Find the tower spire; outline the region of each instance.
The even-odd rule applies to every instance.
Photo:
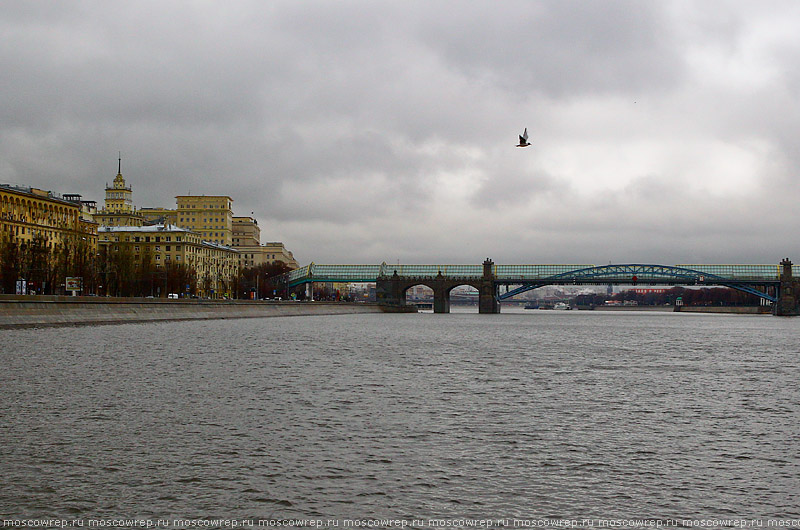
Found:
[[[118,166],[118,174],[121,174],[121,151],[119,151]]]

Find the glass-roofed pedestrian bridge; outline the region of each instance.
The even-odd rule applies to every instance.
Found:
[[[673,266],[633,264],[596,266],[584,264],[538,265],[510,265],[492,264],[491,271],[496,282],[501,284],[538,283],[542,285],[573,283],[589,284],[626,283],[693,284],[698,282],[717,283],[711,279],[729,282],[748,283],[779,282],[780,265],[677,265]],[[397,276],[411,278],[481,279],[485,271],[482,265],[419,265],[389,264],[385,263],[377,265],[337,265],[312,263],[287,273],[289,287],[311,282],[351,283],[374,282],[383,277]],[[793,266],[795,275],[799,272],[798,266]]]
[[[432,288],[435,296],[449,301],[449,291],[460,285],[470,285],[479,290],[482,301],[492,299],[494,304],[529,290],[548,285],[622,284],[635,285],[712,285],[726,286],[753,294],[775,303],[781,294],[777,288],[781,282],[782,274],[795,278],[800,271],[787,259],[779,265],[699,265],[608,264],[600,266],[588,264],[551,264],[509,265],[496,264],[488,259],[481,265],[419,265],[397,264],[355,265],[310,264],[286,274],[285,281],[290,289],[313,283],[376,283],[379,301],[403,304],[406,290],[418,284]],[[500,309],[483,311],[483,306],[480,312],[498,312]]]

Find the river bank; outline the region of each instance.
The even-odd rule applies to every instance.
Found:
[[[603,311],[638,311],[661,312],[672,312],[711,313],[734,314],[772,314],[771,308],[767,306],[682,306],[676,309],[674,306],[595,306],[590,310]],[[580,307],[578,309],[590,309]]]
[[[127,298],[0,295],[0,329],[24,328],[166,321],[222,319],[367,313],[382,312],[376,304],[357,303],[274,301],[170,299]]]

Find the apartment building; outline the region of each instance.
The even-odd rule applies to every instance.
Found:
[[[226,246],[231,246],[233,237],[233,216],[232,207],[233,199],[227,196],[184,195],[176,197],[177,203],[177,225],[196,232],[206,241]]]
[[[173,225],[154,225],[137,227],[103,227],[99,229],[98,244],[101,254],[106,256],[122,252],[132,257],[135,266],[140,266],[144,260],[151,260],[156,269],[168,268],[170,264],[185,264],[195,273],[197,293],[202,297],[215,298],[231,297],[239,269],[239,252],[233,248],[203,240],[201,235],[191,230]],[[185,292],[185,287],[181,287],[181,292]]]
[[[233,247],[240,251],[242,267],[247,268],[256,267],[263,264],[272,264],[278,262],[284,262],[290,269],[295,269],[299,266],[292,254],[281,242],[272,242],[261,245],[260,240],[260,229],[255,218],[251,217],[233,217]]]
[[[13,238],[19,242],[30,242],[39,236],[49,250],[58,245],[75,244],[79,241],[85,241],[90,251],[96,252],[98,224],[92,220],[89,211],[90,202],[82,203],[79,195],[70,195],[71,200],[41,189],[0,184],[0,235],[6,238]]]
[[[233,236],[232,244],[236,247],[251,247],[260,245],[260,230],[257,221],[254,217],[233,217]]]
[[[155,225],[159,224],[166,225],[178,225],[177,210],[173,209],[158,207],[141,207],[138,211],[142,216],[146,224]]]

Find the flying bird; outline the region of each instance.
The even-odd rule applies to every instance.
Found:
[[[531,145],[528,141],[527,142],[528,138],[527,128],[525,128],[523,134],[519,136],[519,144],[515,146],[518,147],[527,147]]]

